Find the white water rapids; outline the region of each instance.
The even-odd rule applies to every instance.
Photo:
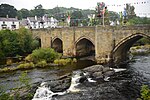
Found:
[[[78,88],[75,87],[79,85],[77,84],[81,84],[80,83],[79,81],[82,76],[80,71],[74,71],[72,77],[71,81],[71,85],[70,86],[68,90],[67,88],[67,90],[63,92],[59,92],[55,93],[51,91],[50,87],[48,86],[46,82],[41,83],[40,87],[37,88],[39,89],[37,89],[35,94],[34,95],[33,99],[31,100],[51,100],[54,95],[62,95],[72,92],[77,92],[82,91]],[[123,71],[127,69],[118,69],[110,68],[113,69],[115,70],[115,72]],[[94,80],[92,80],[92,78],[87,77],[88,82],[97,82]],[[106,81],[110,81],[108,79],[111,77],[107,77],[103,79]],[[86,76],[87,74],[88,73],[84,73],[82,74]]]

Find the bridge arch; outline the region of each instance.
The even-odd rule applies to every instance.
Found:
[[[86,37],[81,37],[75,42],[76,56],[84,56],[91,55],[95,55],[95,47],[94,42],[90,39]]]
[[[125,61],[129,58],[127,56],[129,55],[127,54],[130,49],[135,42],[144,37],[145,38],[149,38],[150,40],[150,36],[147,35],[143,33],[135,33],[137,34],[133,34],[127,37],[122,40],[116,45],[115,46],[112,52],[114,62],[117,62],[115,63]]]
[[[56,52],[63,53],[63,43],[61,39],[57,37],[56,36],[53,40],[52,38],[52,42],[51,46]]]
[[[41,48],[41,38],[37,36],[36,37],[32,38],[38,42],[37,44],[36,42],[36,46],[39,48]]]

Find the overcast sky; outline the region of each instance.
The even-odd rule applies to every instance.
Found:
[[[0,4],[5,3],[12,5],[19,10],[22,8],[25,8],[31,10],[29,9],[34,9],[34,7],[40,4],[42,4],[43,8],[46,9],[50,9],[56,7],[56,6],[61,7],[65,7],[69,8],[70,7],[74,7],[82,9],[95,9],[95,7],[98,1],[99,2],[103,2],[101,1],[105,2],[106,5],[110,5],[108,6],[108,10],[115,11],[117,12],[122,11],[125,6],[123,5],[126,3],[130,3],[135,6],[135,11],[138,16],[140,13],[144,14],[144,13],[150,17],[150,0],[0,0]]]

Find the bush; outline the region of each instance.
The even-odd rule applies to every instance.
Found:
[[[27,71],[24,72],[23,71],[19,77],[19,80],[21,84],[21,85],[25,85],[25,87],[30,88],[32,86],[29,85],[30,79],[27,74]]]
[[[43,67],[47,66],[47,62],[44,60],[39,62],[35,65],[39,67]]]
[[[143,85],[141,91],[141,98],[144,100],[150,100],[150,89],[147,85]]]
[[[32,52],[30,60],[31,60],[35,63],[37,63],[44,60],[47,62],[53,62],[55,59],[60,58],[61,55],[58,53],[53,50],[55,49],[47,48],[39,48],[41,49],[37,49]]]
[[[3,93],[1,94],[0,95],[0,100],[14,100],[12,96],[9,95],[11,94]]]
[[[66,58],[68,59],[58,59],[54,60],[54,63],[60,65],[65,65],[73,63],[78,61],[74,58],[73,60],[70,58]]]
[[[75,63],[77,62],[77,59],[75,58],[74,57],[72,62]]]
[[[31,63],[26,63],[18,65],[17,68],[19,69],[23,69],[34,68],[34,66],[33,62],[29,62]]]
[[[18,68],[13,67],[13,68],[6,67],[1,69],[0,68],[0,72],[8,72],[16,70]]]

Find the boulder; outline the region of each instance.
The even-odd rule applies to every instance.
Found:
[[[115,74],[115,71],[114,70],[110,70],[108,71],[103,73],[104,76],[106,77],[111,76]]]
[[[49,82],[49,85],[51,89],[51,91],[56,92],[60,92],[64,91],[70,87],[71,82],[71,78],[65,78],[67,79],[53,81]]]
[[[91,73],[95,72],[99,72],[103,71],[104,66],[100,65],[94,65],[83,69],[83,71],[85,71]]]
[[[113,70],[108,67],[104,67],[103,69],[103,73],[108,72],[106,71],[110,71]]]
[[[102,79],[102,78],[110,76],[114,74],[116,72],[108,67],[105,67],[101,65],[94,65],[83,69],[84,73],[85,72],[90,74],[87,76],[97,79]]]
[[[82,76],[79,80],[80,83],[82,83],[88,80],[86,76]]]
[[[103,73],[101,72],[95,72],[92,74],[93,78],[94,78],[98,79],[103,78]]]

